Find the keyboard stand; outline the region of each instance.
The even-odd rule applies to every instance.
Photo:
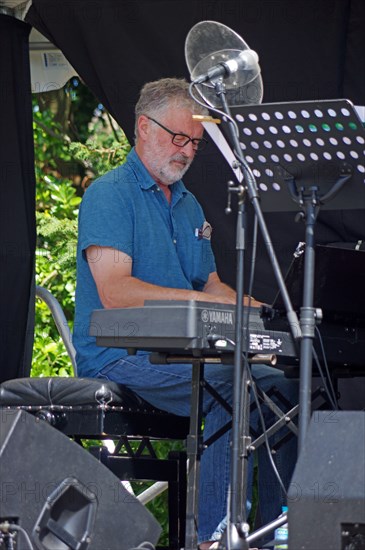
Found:
[[[197,538],[197,520],[199,491],[200,469],[200,461],[203,449],[202,421],[203,417],[202,410],[203,401],[204,367],[204,363],[221,362],[215,358],[203,358],[205,357],[192,358],[192,356],[172,355],[161,353],[152,353],[150,357],[151,363],[158,364],[165,364],[188,363],[192,363],[192,384],[189,433],[187,439],[187,459],[188,463],[187,484],[185,550],[194,550],[198,547]]]

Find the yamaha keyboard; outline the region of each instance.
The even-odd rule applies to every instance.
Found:
[[[235,328],[235,306],[216,303],[189,301],[146,301],[145,306],[121,309],[95,310],[92,315],[89,334],[96,337],[97,344],[101,346],[134,349],[153,350],[185,353],[189,352],[195,355],[212,352],[234,352]],[[243,350],[253,354],[272,354],[293,357],[297,356],[291,335],[286,331],[266,329],[260,316],[260,308],[251,308],[249,318],[249,331],[242,331],[248,335],[244,339]]]
[[[95,310],[92,314],[89,335],[95,337],[98,346],[127,348],[130,354],[138,350],[144,350],[163,353],[190,354],[196,357],[203,356],[232,354],[234,350],[235,330],[235,307],[225,304],[191,301],[146,301],[145,307],[120,308]],[[286,318],[263,314],[263,308],[250,308],[249,319],[243,326],[242,349],[251,355],[275,355],[279,363],[295,365],[299,363],[299,346],[289,331]],[[318,327],[322,337],[326,360],[331,368],[341,369],[344,373],[362,375],[365,370],[365,325],[332,323],[323,322]],[[323,352],[317,335],[315,342],[315,348],[319,357],[323,362]]]

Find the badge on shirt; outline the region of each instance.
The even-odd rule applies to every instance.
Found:
[[[212,231],[213,229],[211,225],[205,220],[203,224],[200,228],[196,228],[195,231],[195,235],[199,240],[201,239],[205,239],[210,240],[211,238]]]

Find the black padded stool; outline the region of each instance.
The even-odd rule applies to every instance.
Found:
[[[83,439],[118,439],[115,451],[111,455],[105,447],[94,449],[93,454],[121,480],[147,480],[168,482],[169,538],[169,549],[183,548],[185,540],[186,489],[186,453],[170,452],[167,459],[158,459],[152,445],[151,440],[185,440],[189,431],[189,418],[176,416],[155,408],[122,385],[102,380],[83,378],[54,378],[25,378],[9,380],[0,385],[0,407],[7,409],[22,409],[46,421],[61,432],[79,442]],[[137,450],[133,450],[130,444],[131,440],[140,442]]]

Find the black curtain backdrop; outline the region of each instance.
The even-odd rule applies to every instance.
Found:
[[[200,21],[211,20],[221,22],[235,31],[259,54],[264,84],[264,102],[348,98],[356,105],[365,105],[365,4],[364,0],[159,0],[34,0],[25,20],[39,30],[60,48],[85,82],[114,116],[129,138],[133,142],[134,107],[140,87],[147,81],[168,76],[189,77],[184,57],[185,39],[192,26]],[[235,210],[229,218],[224,214],[227,182],[233,174],[219,151],[211,144],[196,160],[185,178],[186,183],[199,199],[214,230],[213,244],[220,274],[224,281],[235,287]],[[354,242],[365,237],[365,217],[362,211],[321,212],[316,228],[317,243]],[[265,216],[276,251],[284,272],[288,265],[298,241],[304,240],[304,226],[294,223],[293,214],[277,213]],[[277,289],[265,248],[260,240],[254,294],[257,298],[269,302],[273,299]],[[21,203],[22,195],[17,195],[11,205],[19,205],[16,217],[21,225],[27,225],[33,202]],[[29,292],[30,259],[27,255],[27,271],[23,273],[22,281],[25,293]],[[25,323],[27,308],[26,299],[15,315]],[[15,54],[4,55],[4,48],[1,53],[4,62]],[[252,213],[249,207],[249,227],[252,228]],[[22,48],[13,44],[12,52]],[[20,300],[14,292],[13,302]],[[18,119],[14,112],[12,124]]]
[[[0,15],[0,64],[1,84],[0,88],[1,106],[0,145],[0,256],[1,260],[0,279],[0,381],[28,375],[30,368],[30,355],[33,342],[33,333],[26,325],[33,315],[33,268],[35,245],[35,186],[30,82],[28,38],[31,26],[8,16]]]
[[[139,1],[113,0],[75,1],[55,0],[35,0],[27,16],[28,21],[46,35],[62,50],[81,77],[113,114],[132,142],[133,138],[134,106],[140,88],[146,81],[168,76],[189,77],[184,55],[185,39],[192,26],[200,21],[211,20],[223,23],[239,34],[259,54],[264,86],[264,102],[346,98],[360,105],[365,105],[365,0],[226,0],[222,1],[206,0]],[[232,176],[230,168],[214,145],[210,146],[197,158],[184,180],[201,202],[214,229],[214,248],[221,277],[232,286],[236,284],[235,255],[235,212],[228,218],[224,213],[227,183]],[[365,236],[365,218],[363,212],[340,211],[321,214],[317,226],[317,239],[319,243],[354,241]],[[294,223],[293,213],[266,214],[266,219],[276,251],[284,272],[289,264],[293,251],[300,240],[304,240],[304,226]],[[277,289],[265,248],[260,240],[254,295],[270,303]],[[249,226],[252,227],[252,212],[249,211]]]

